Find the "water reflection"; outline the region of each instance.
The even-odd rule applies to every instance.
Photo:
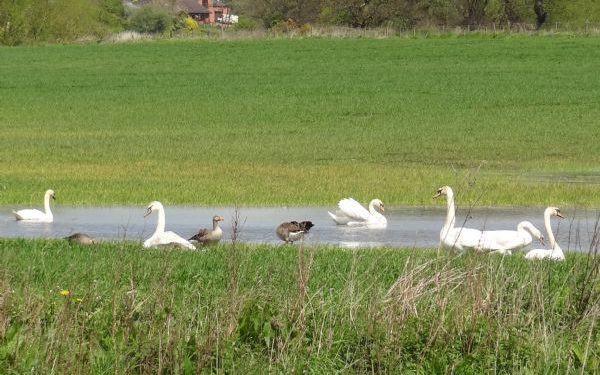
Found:
[[[336,226],[327,214],[328,207],[243,207],[238,210],[240,240],[256,243],[281,243],[275,233],[275,227],[283,221],[298,220],[311,220],[315,225],[306,239],[307,243],[331,244],[349,247],[394,246],[421,248],[434,248],[438,246],[440,230],[445,218],[445,206],[435,207],[387,207],[386,212],[388,223],[387,229],[367,229]],[[76,232],[85,232],[99,239],[114,240],[122,239],[140,241],[152,235],[156,225],[156,216],[143,217],[145,206],[83,207],[54,206],[55,223],[40,224],[17,222],[11,214],[11,208],[0,207],[0,237],[54,238],[63,237]],[[476,208],[467,214],[466,210],[458,209],[456,224],[481,229],[515,229],[518,222],[527,219],[544,232],[543,213],[544,208]],[[213,216],[217,214],[225,217],[222,227],[224,232],[223,239],[230,239],[232,234],[232,221],[236,214],[235,207],[204,207],[166,206],[166,229],[174,231],[184,237],[192,236],[200,228],[211,228]],[[594,228],[598,220],[599,210],[566,208],[561,210],[566,216],[566,220],[552,220],[552,226],[558,241],[564,249],[586,251],[590,249]],[[534,242],[533,246],[542,247]]]

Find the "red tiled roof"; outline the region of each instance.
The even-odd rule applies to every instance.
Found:
[[[199,4],[198,0],[178,0],[177,3],[178,7],[182,10],[188,13],[194,14],[196,13],[203,14],[207,14],[209,13],[208,8],[205,7]]]

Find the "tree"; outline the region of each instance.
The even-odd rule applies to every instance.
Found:
[[[175,16],[168,10],[162,7],[156,6],[144,6],[132,13],[130,20],[130,28],[135,31],[142,33],[168,33],[172,31],[175,24]]]
[[[489,0],[456,0],[457,5],[459,10],[463,17],[462,22],[463,26],[480,25],[486,23],[486,9]]]
[[[260,21],[264,27],[269,28],[280,21],[285,20],[292,19],[298,24],[303,24],[309,22],[314,22],[318,19],[321,8],[322,0],[232,0],[232,6],[235,11]]]
[[[547,18],[547,13],[544,7],[544,5],[543,0],[535,0],[534,3],[534,10],[536,17],[536,21],[537,29],[541,28],[545,22]]]

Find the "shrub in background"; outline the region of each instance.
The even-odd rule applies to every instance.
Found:
[[[282,33],[288,33],[298,28],[298,26],[296,22],[292,19],[289,19],[285,20],[281,20],[277,21],[272,25],[271,29],[273,32]]]
[[[99,20],[108,27],[109,27],[111,31],[116,32],[122,31],[126,25],[126,18],[125,9],[121,0],[101,0],[100,5]]]
[[[0,43],[6,45],[17,45],[21,43],[26,39],[28,26],[27,25],[26,13],[24,10],[25,7],[23,3],[17,0],[5,0],[0,2]]]
[[[129,20],[129,29],[142,33],[156,33],[169,34],[174,30],[176,22],[174,14],[167,9],[155,6],[145,6],[133,11]]]
[[[184,27],[190,32],[192,32],[198,28],[198,22],[188,15],[184,19]]]
[[[101,37],[109,31],[99,22],[100,7],[96,6],[90,6],[89,0],[66,0],[61,2],[49,3],[47,10],[47,21],[42,27],[42,31],[41,35],[42,39],[61,42],[75,40],[82,37],[91,36]],[[34,7],[39,5],[34,3]]]
[[[239,16],[239,20],[238,23],[233,25],[234,29],[237,30],[253,30],[257,28],[257,22],[253,19],[249,17],[245,16]]]
[[[9,45],[16,45],[29,42],[66,42],[89,36],[96,37],[101,37],[108,33],[122,31],[125,20],[124,8],[120,0],[67,0],[42,2],[38,0],[0,0],[0,44]]]

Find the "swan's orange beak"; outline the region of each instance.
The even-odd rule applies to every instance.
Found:
[[[564,216],[559,212],[558,211],[556,216],[560,218],[564,219]]]
[[[152,213],[152,211],[151,207],[148,207],[146,210],[146,211],[144,215],[144,217],[146,217]]]
[[[434,199],[439,197],[440,195],[441,197],[441,191],[437,191],[432,198]]]

